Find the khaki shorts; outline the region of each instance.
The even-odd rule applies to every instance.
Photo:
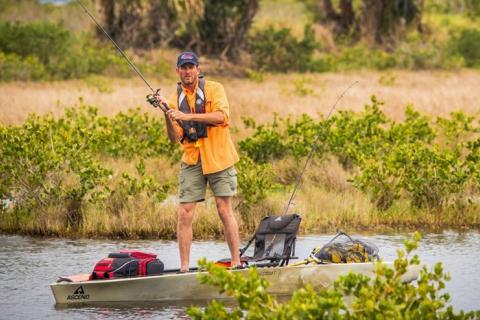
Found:
[[[215,197],[226,197],[235,195],[237,190],[237,172],[233,166],[219,172],[205,175],[203,174],[200,161],[197,165],[188,165],[182,162],[179,179],[179,199],[180,203],[188,203],[204,201],[205,199],[207,181]]]

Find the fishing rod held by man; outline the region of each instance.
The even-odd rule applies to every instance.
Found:
[[[98,22],[93,15],[85,6],[80,0],[77,0],[77,2],[83,9],[86,14],[93,20],[96,25],[103,33],[114,45],[119,52],[124,58],[137,75],[138,75],[152,92],[146,96],[146,101],[150,103],[153,107],[161,109],[165,114],[170,110],[169,105],[165,103],[158,100],[157,98],[159,95],[160,89],[154,90],[153,88],[140,71],[133,63],[119,46],[102,26]],[[179,125],[183,126],[181,120],[176,120]]]

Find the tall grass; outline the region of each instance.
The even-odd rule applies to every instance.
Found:
[[[340,169],[337,163],[326,164],[311,167],[304,183],[290,208],[288,213],[299,213],[302,218],[300,233],[304,234],[328,232],[334,232],[340,229],[347,231],[363,232],[405,230],[418,229],[427,231],[438,230],[446,227],[453,228],[480,228],[480,217],[475,208],[467,208],[459,215],[458,211],[444,212],[440,215],[427,210],[413,210],[407,202],[398,203],[385,212],[379,212],[371,202],[368,196],[349,186],[340,186],[344,181],[323,180],[314,184],[310,183],[316,174],[327,171],[336,172]],[[175,239],[178,203],[174,193],[161,203],[143,194],[113,200],[104,208],[87,204],[83,211],[83,221],[80,229],[76,230],[65,227],[65,204],[59,203],[51,206],[45,211],[37,212],[32,216],[25,216],[22,220],[4,213],[0,225],[0,229],[4,232],[49,236],[144,239]],[[247,239],[252,235],[261,219],[267,215],[278,215],[283,213],[290,195],[289,190],[273,192],[268,198],[252,206],[248,212],[242,214],[235,210],[242,238]],[[223,239],[223,226],[217,214],[212,194],[208,194],[206,202],[197,205],[193,228],[194,239]],[[119,163],[116,169],[121,170],[125,169],[125,164]],[[163,165],[159,170],[163,168],[172,172],[176,171]]]

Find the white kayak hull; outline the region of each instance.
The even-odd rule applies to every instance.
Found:
[[[229,297],[219,293],[217,288],[199,283],[197,276],[198,272],[188,273],[167,273],[155,276],[113,279],[107,280],[81,280],[86,277],[72,278],[73,282],[62,282],[52,283],[51,288],[57,305],[122,302],[147,302],[156,301],[163,302],[189,300],[225,299]],[[373,277],[374,263],[350,263],[346,264],[332,264],[258,268],[257,272],[270,283],[268,290],[273,295],[289,295],[308,284],[312,285],[318,291],[330,287],[339,276],[353,272]],[[403,277],[401,281],[408,282],[417,279],[421,268],[413,265]],[[247,269],[230,271],[248,274]],[[385,263],[391,267],[393,263]]]

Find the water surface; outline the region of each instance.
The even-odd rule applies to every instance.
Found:
[[[132,319],[136,318],[153,319],[174,319],[185,317],[185,310],[189,302],[174,305],[154,303],[92,306],[79,308],[56,308],[49,284],[55,281],[58,275],[65,275],[90,272],[97,261],[120,249],[135,249],[157,253],[168,269],[178,267],[178,259],[176,243],[171,241],[119,241],[82,239],[78,240],[50,239],[0,235],[0,319]],[[452,279],[447,285],[447,289],[452,295],[452,305],[458,310],[480,309],[480,232],[457,233],[448,231],[438,234],[424,235],[418,253],[423,263],[430,266],[439,261],[443,262],[445,269],[451,273]],[[387,260],[395,259],[397,248],[402,248],[404,239],[411,238],[410,234],[361,236],[380,247],[380,256]],[[198,258],[205,256],[212,260],[226,257],[228,251],[225,243],[216,241],[197,241],[192,248],[192,267]],[[311,235],[298,237],[296,255],[301,258],[306,257],[314,247],[326,243],[333,235]]]

